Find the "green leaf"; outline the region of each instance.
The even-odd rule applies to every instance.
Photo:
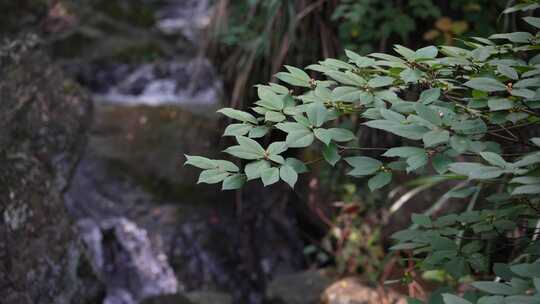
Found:
[[[196,156],[191,156],[186,154],[185,156],[187,161],[183,164],[185,165],[189,165],[202,169],[216,169],[217,165],[215,161],[204,157]]]
[[[479,118],[478,119],[472,120],[468,120],[457,122],[452,125],[452,129],[455,131],[459,132],[466,135],[476,135],[483,134],[487,132],[487,126],[483,120]]]
[[[448,167],[453,161],[441,153],[439,153],[432,158],[432,163],[433,167],[438,174],[443,174],[447,172],[448,171]]]
[[[307,132],[311,131],[303,125],[303,124],[295,122],[284,122],[276,124],[276,128],[284,132],[289,133],[297,131],[309,131]]]
[[[407,168],[407,172],[411,172],[420,168],[426,165],[428,161],[428,157],[426,153],[422,154],[417,154],[410,157],[406,160],[408,166]]]
[[[253,127],[252,125],[246,124],[230,124],[225,130],[223,136],[243,136],[247,134]]]
[[[532,138],[531,141],[532,143],[539,147],[540,147],[540,137],[534,137],[536,138]]]
[[[230,108],[224,108],[217,111],[219,113],[221,113],[225,115],[230,118],[244,122],[249,122],[254,124],[258,123],[255,117],[248,113]]]
[[[499,155],[495,153],[491,152],[480,152],[481,157],[485,160],[491,165],[499,167],[504,168],[508,166],[508,163]]]
[[[433,46],[427,46],[416,51],[415,54],[415,58],[418,59],[432,59],[436,58],[438,54],[438,50],[437,47]]]
[[[423,135],[429,130],[424,127],[416,125],[406,125],[398,123],[393,121],[385,120],[372,120],[363,124],[372,128],[384,130],[399,136],[414,140],[418,140],[422,139]]]
[[[286,142],[275,142],[271,144],[270,144],[266,151],[269,155],[273,155],[280,154],[286,151],[288,147],[287,146]]]
[[[523,277],[532,278],[536,277],[540,278],[540,262],[535,262],[537,263],[527,264],[521,264],[510,266],[511,271],[518,275]]]
[[[414,224],[424,227],[428,228],[432,227],[432,221],[430,217],[426,215],[413,213],[411,216],[411,219]]]
[[[246,179],[243,175],[239,174],[235,174],[226,178],[223,182],[222,186],[222,190],[231,190],[240,189],[244,184],[246,180]]]
[[[466,137],[458,136],[452,136],[450,139],[450,146],[459,153],[463,153],[469,149],[469,141]]]
[[[337,142],[347,142],[352,140],[356,138],[355,134],[351,131],[346,129],[338,128],[332,128],[327,130],[329,133],[332,139],[333,140]]]
[[[421,103],[417,103],[415,106],[415,110],[420,117],[424,119],[437,126],[441,126],[442,124],[442,120],[438,112],[427,106]]]
[[[281,122],[285,120],[287,118],[282,113],[273,111],[267,111],[265,114],[265,121],[276,122]]]
[[[500,296],[483,296],[485,297],[481,297],[478,301],[477,304],[505,304],[504,297]]]
[[[302,130],[293,131],[288,134],[286,138],[286,142],[289,147],[292,148],[301,148],[309,146],[313,143],[314,139],[314,134],[308,129],[307,129]]]
[[[332,166],[336,166],[335,165],[341,158],[340,154],[339,156],[337,145],[333,143],[330,144],[324,147],[323,152],[323,156],[326,161]]]
[[[519,77],[519,76],[516,70],[513,68],[509,66],[503,65],[498,65],[497,68],[498,72],[503,75],[513,80],[517,80]]]
[[[283,164],[285,163],[285,159],[282,156],[274,154],[273,155],[269,155],[268,158],[270,160],[274,162],[279,164]]]
[[[240,146],[248,151],[253,152],[251,153],[257,154],[261,156],[264,156],[265,151],[261,145],[257,142],[254,140],[244,136],[237,136],[236,139]]]
[[[316,127],[320,127],[326,120],[327,114],[328,116],[328,111],[324,105],[320,103],[313,103],[308,106],[307,111],[307,115],[309,120],[312,125]]]
[[[386,86],[390,85],[394,82],[394,78],[386,76],[377,76],[369,80],[367,85],[372,88],[377,88]]]
[[[306,87],[309,88],[311,87],[308,79],[307,81],[303,79],[301,79],[296,77],[290,73],[282,72],[278,72],[280,73],[275,74],[275,77],[284,82],[294,86]]]
[[[250,160],[260,159],[264,157],[264,151],[262,154],[254,151],[244,146],[236,145],[238,146],[232,146],[223,151],[238,158]]]
[[[449,131],[443,130],[432,130],[424,135],[423,137],[423,141],[426,148],[435,146],[444,143],[448,142],[450,138],[450,134]]]
[[[357,176],[361,176],[370,175],[376,172],[381,168],[383,164],[379,161],[375,159],[367,157],[359,156],[357,157],[353,157],[345,158],[346,162],[353,167],[353,170],[348,173],[348,175]]]
[[[455,242],[447,237],[436,236],[431,238],[430,239],[430,244],[433,249],[434,250],[438,251],[445,250],[457,251],[457,246]]]
[[[287,158],[285,162],[288,166],[292,167],[298,174],[301,174],[309,171],[305,164],[301,161],[295,158]]]
[[[410,157],[414,155],[423,154],[425,154],[425,150],[421,148],[415,147],[399,147],[395,148],[392,148],[385,152],[382,156],[389,157],[397,157],[406,158]]]
[[[281,111],[284,107],[284,105],[283,96],[280,96],[270,89],[266,87],[260,86],[258,89],[258,95],[262,102],[263,101],[260,105],[268,108],[272,110]]]
[[[407,68],[400,73],[400,78],[406,83],[416,83],[421,79],[423,74],[420,70],[416,69]]]
[[[476,281],[478,282],[473,282],[472,285],[473,286],[478,289],[485,292],[496,295],[512,295],[516,294],[516,291],[512,286],[502,283],[490,281]]]
[[[431,88],[433,89],[429,89],[422,92],[419,98],[419,102],[420,102],[427,105],[428,104],[430,104],[439,99],[441,94],[441,90],[438,88]]]
[[[200,175],[197,184],[201,183],[214,184],[221,182],[230,175],[230,173],[221,171],[222,170],[204,170],[206,171],[202,171]]]
[[[505,298],[504,303],[505,304],[536,304],[540,303],[540,296],[536,295],[536,296],[517,295],[515,296],[510,296]]]
[[[495,98],[497,99],[492,99],[488,100],[488,105],[490,110],[493,111],[508,110],[514,107],[513,102],[508,99],[504,98]]]
[[[444,264],[444,268],[453,278],[458,279],[468,274],[469,273],[469,269],[467,264],[465,258],[459,256],[453,258],[449,261]]]
[[[469,301],[451,294],[450,294],[447,293],[442,295],[443,299],[445,304],[473,304],[473,303]]]
[[[266,169],[270,168],[270,162],[269,162],[265,160],[260,160],[253,162],[249,163],[245,166],[244,171],[247,177],[247,180],[251,180],[256,179],[261,177],[261,172]]]
[[[408,48],[401,45],[394,45],[394,50],[408,60],[411,61],[415,59],[416,55],[414,51]]]
[[[287,165],[284,165],[280,167],[279,172],[281,179],[287,183],[293,189],[298,179],[298,173],[291,167]]]
[[[259,127],[252,128],[249,132],[248,136],[251,138],[259,138],[263,137],[268,133],[269,129],[268,127],[264,126],[257,126]]]
[[[489,39],[503,39],[508,40],[515,43],[527,43],[533,39],[534,38],[532,34],[527,32],[512,32],[514,33],[509,33],[495,34],[490,36]]]
[[[525,195],[536,194],[540,193],[540,184],[536,184],[534,185],[528,185],[516,187],[512,192],[512,195]]]
[[[239,170],[238,166],[237,166],[233,163],[229,161],[221,160],[214,160],[217,166],[217,169],[219,169],[223,171],[234,172],[238,172]]]
[[[522,19],[527,22],[529,24],[537,28],[540,28],[540,18],[534,17],[526,17]]]
[[[315,137],[325,144],[325,145],[329,145],[332,139],[331,135],[328,131],[328,130],[321,128],[317,128],[313,130],[314,132]]]
[[[387,120],[392,121],[399,123],[401,123],[405,121],[406,119],[402,114],[395,112],[394,111],[382,108],[383,109],[380,109],[381,116]]]
[[[279,175],[280,177],[279,169],[274,167],[270,168],[264,169],[261,172],[261,178],[263,183],[265,187],[273,184],[279,181]]]
[[[368,180],[368,186],[371,191],[374,191],[383,187],[390,183],[392,179],[392,173],[388,172],[379,172],[379,173]]]
[[[506,91],[506,86],[502,83],[492,78],[480,77],[479,78],[475,78],[465,83],[464,85],[474,89],[486,92]]]

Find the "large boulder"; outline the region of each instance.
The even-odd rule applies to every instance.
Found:
[[[89,282],[95,282],[88,271],[88,282],[83,282],[84,269],[89,269],[82,254],[81,242],[77,239],[73,224],[65,210],[63,196],[86,140],[85,134],[91,113],[91,103],[77,85],[66,79],[58,68],[51,64],[43,53],[35,49],[39,40],[36,35],[27,34],[22,38],[0,46],[0,227],[0,298],[2,303],[34,304],[47,303],[71,303],[73,298],[78,303],[87,303],[100,291]]]

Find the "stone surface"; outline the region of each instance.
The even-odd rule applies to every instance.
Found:
[[[76,298],[78,303],[86,303],[99,292],[90,273],[85,273],[85,260],[73,225],[64,207],[63,195],[86,140],[85,134],[91,113],[91,103],[78,86],[65,78],[60,70],[50,63],[46,56],[35,48],[39,39],[34,35],[26,35],[16,41],[12,41],[2,47],[0,54],[0,240],[0,298],[3,303],[29,304],[70,303]],[[86,276],[90,281],[84,282]]]
[[[98,223],[91,219],[83,219],[78,222],[79,230],[88,249],[94,271],[107,288],[106,304],[137,303],[143,299],[164,294],[173,294],[179,291],[180,287],[164,253],[155,248],[151,243],[146,230],[140,228],[134,223],[122,217],[104,219]]]
[[[267,296],[273,302],[287,304],[316,304],[320,302],[320,298],[323,291],[332,283],[331,279],[327,277],[319,271],[313,270],[300,273],[278,276],[268,285]]]
[[[407,302],[406,297],[389,290],[381,289],[380,290],[366,285],[359,278],[351,277],[337,281],[325,290],[322,299],[322,304],[383,304],[381,303],[390,304],[406,304]]]

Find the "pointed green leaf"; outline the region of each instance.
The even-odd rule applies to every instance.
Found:
[[[288,147],[287,146],[286,142],[275,142],[271,144],[270,144],[266,151],[269,155],[273,155],[280,154],[286,151]]]
[[[368,186],[371,191],[374,191],[383,187],[390,183],[392,179],[392,173],[388,172],[379,172],[379,173],[368,180]]]
[[[258,123],[255,117],[252,115],[246,112],[241,111],[230,108],[224,108],[217,111],[218,112],[223,114],[230,118],[241,121],[245,122],[249,122],[254,124]]]
[[[313,103],[308,106],[307,111],[307,115],[309,120],[312,125],[316,127],[320,127],[326,120],[328,113],[328,111],[324,105],[320,103]]]
[[[221,171],[222,170],[204,170],[206,171],[202,171],[200,175],[197,184],[201,183],[214,184],[221,182],[230,175],[230,173]]]
[[[267,169],[271,167],[270,162],[269,162],[265,160],[260,160],[253,162],[249,163],[245,166],[244,171],[246,175],[248,180],[252,180],[255,179],[260,178],[261,174],[261,172],[265,169]]]
[[[424,135],[423,137],[423,141],[426,148],[436,146],[443,143],[447,143],[450,139],[450,135],[449,131],[443,130],[432,130]]]
[[[464,85],[474,89],[486,92],[506,91],[506,86],[502,83],[492,78],[480,77],[479,78],[475,78],[465,83]]]
[[[291,167],[287,165],[283,165],[279,170],[279,172],[281,179],[287,183],[293,189],[298,179],[298,173]]]
[[[336,166],[335,165],[341,158],[340,154],[339,156],[337,145],[334,143],[332,143],[324,147],[323,152],[323,156],[326,161],[332,166]]]
[[[264,169],[261,172],[261,178],[263,183],[265,187],[273,184],[279,181],[279,169],[274,167],[270,168]]]
[[[244,184],[246,180],[246,179],[243,175],[239,174],[235,174],[228,177],[224,180],[223,179],[222,190],[233,190],[240,189]]]
[[[183,164],[185,165],[189,165],[202,169],[214,169],[218,166],[217,165],[215,161],[204,157],[196,156],[191,156],[186,154],[185,156],[187,161]]]
[[[357,157],[353,157],[345,158],[346,162],[353,167],[353,170],[348,173],[348,175],[357,176],[361,176],[370,175],[376,172],[381,168],[383,164],[379,161],[375,159],[368,157],[359,156]]]
[[[314,134],[309,129],[305,129],[303,130],[293,131],[288,134],[286,138],[286,142],[289,147],[292,148],[301,148],[309,146],[313,143],[314,139]]]
[[[247,134],[253,127],[252,125],[246,124],[230,124],[225,130],[223,136],[243,136]]]
[[[442,121],[441,117],[438,112],[427,106],[421,103],[417,103],[415,106],[415,110],[420,117],[424,119],[437,126],[441,126],[442,125]]]
[[[469,301],[451,294],[450,294],[447,293],[442,295],[444,302],[444,304],[474,304]]]

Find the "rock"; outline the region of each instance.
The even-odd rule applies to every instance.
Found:
[[[187,294],[186,293],[186,297],[194,303],[192,304],[232,304],[232,297],[229,295],[224,293],[208,291],[195,291]]]
[[[175,294],[180,288],[173,271],[167,261],[166,255],[162,252],[157,251],[148,238],[146,230],[140,228],[132,222],[124,218],[110,218],[97,223],[90,219],[83,219],[78,222],[82,236],[87,246],[91,259],[93,268],[107,289],[105,304],[126,304],[137,303],[143,299],[164,294]]]
[[[65,78],[63,74],[38,48],[39,38],[35,35],[27,35],[19,40],[8,42],[6,47],[0,47],[0,141],[0,296],[2,303],[31,304],[72,303],[74,298],[79,304],[95,299],[99,292],[92,274],[84,271],[86,263],[72,222],[64,207],[63,195],[86,142],[86,133],[91,114],[91,102],[78,86]]]
[[[360,279],[355,277],[343,279],[333,284],[325,290],[322,299],[322,304],[379,304],[383,303],[394,304],[406,304],[407,302],[406,297],[389,290],[382,290],[382,295],[379,290],[368,286],[362,283]]]
[[[285,304],[315,304],[319,303],[321,294],[332,282],[329,278],[323,275],[320,271],[312,270],[301,273],[277,276],[269,285],[267,291],[267,297],[272,301]]]

